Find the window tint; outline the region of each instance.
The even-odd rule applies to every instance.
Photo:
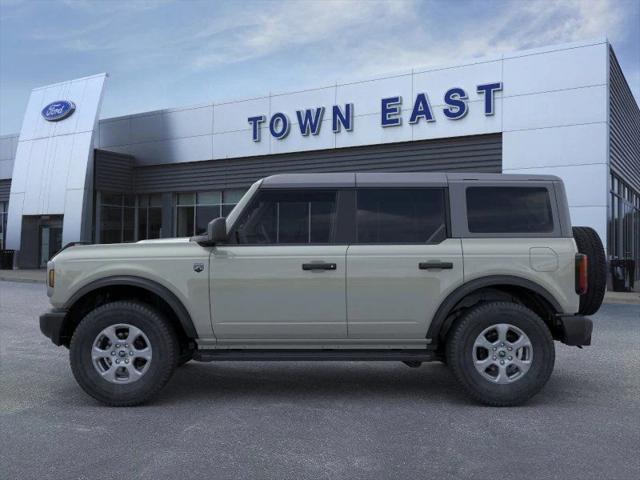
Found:
[[[308,191],[304,192],[284,191],[262,191],[243,214],[235,230],[235,240],[241,244],[306,244],[329,243],[333,240],[335,231],[336,209],[336,191]]]
[[[357,242],[362,243],[437,243],[446,238],[446,222],[444,189],[438,188],[424,188],[420,189],[362,189],[357,192]]]
[[[548,190],[543,187],[469,187],[466,191],[468,222],[469,231],[473,233],[539,233],[552,232],[554,227]]]

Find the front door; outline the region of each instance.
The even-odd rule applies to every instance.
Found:
[[[62,228],[60,225],[52,224],[44,224],[40,226],[40,242],[39,261],[39,265],[41,268],[45,268],[49,259],[53,257],[62,247]]]
[[[327,339],[346,338],[346,244],[336,244],[338,192],[330,190],[261,190],[245,210],[230,234],[230,244],[213,247],[211,255],[211,304],[214,333],[218,339],[249,340],[256,339],[288,342],[294,345],[296,339]]]

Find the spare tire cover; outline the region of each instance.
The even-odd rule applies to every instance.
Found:
[[[597,232],[591,227],[578,226],[573,228],[573,235],[579,252],[588,256],[588,288],[586,293],[580,296],[579,313],[585,315],[590,315],[596,313],[602,304],[606,287],[607,277],[605,252],[600,238]]]

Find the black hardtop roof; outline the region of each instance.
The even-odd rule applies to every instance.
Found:
[[[379,186],[393,187],[446,186],[450,183],[483,182],[503,182],[560,181],[559,177],[551,175],[507,174],[485,173],[458,173],[416,172],[391,173],[381,172],[357,172],[347,173],[341,172],[337,173],[303,173],[281,174],[270,176],[263,179],[261,188],[302,188],[354,187],[358,186],[367,187]]]

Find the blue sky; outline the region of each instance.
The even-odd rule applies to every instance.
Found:
[[[609,37],[636,98],[640,100],[640,0],[588,0],[432,1],[394,0],[385,2],[346,0],[304,1],[114,0],[110,1],[72,0],[0,0],[0,134],[18,133],[31,88],[106,71],[110,74],[102,107],[102,118],[149,110],[243,98],[331,84],[338,80],[357,79],[415,67],[445,64],[454,61],[546,45]]]

